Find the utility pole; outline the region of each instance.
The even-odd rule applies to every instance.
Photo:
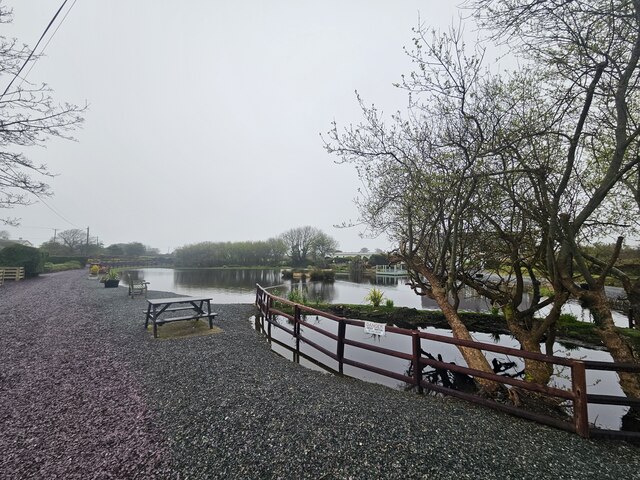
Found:
[[[54,232],[53,243],[56,243],[57,229],[54,229]]]
[[[86,249],[85,254],[88,255],[89,251],[89,227],[87,227],[86,247]]]

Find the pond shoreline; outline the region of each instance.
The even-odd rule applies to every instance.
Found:
[[[313,306],[320,306],[339,315],[376,321],[411,329],[429,326],[449,330],[449,326],[433,301],[427,302],[405,286],[402,281],[395,278],[384,278],[384,284],[377,285],[339,280],[328,282],[282,281],[280,270],[219,268],[199,269],[160,269],[135,269],[130,271],[133,279],[151,281],[150,288],[190,295],[211,295],[216,303],[253,303],[257,283],[283,297],[296,292],[300,302]],[[590,314],[577,305],[570,303],[567,312],[578,317],[578,321],[571,321],[569,316],[563,315],[557,326],[557,340],[568,346],[583,347],[599,350],[603,348],[600,338],[590,320]],[[484,300],[472,296],[465,298],[460,308],[463,320],[471,331],[496,335],[511,335],[502,316],[488,313],[489,305]],[[361,303],[373,287],[382,290],[386,298],[396,304],[395,308],[382,307],[375,309]],[[623,328],[629,323],[617,313],[613,316],[620,329],[634,349],[640,352],[640,330]],[[338,311],[341,307],[350,309],[349,314]]]
[[[398,307],[374,307],[363,305],[337,304],[314,306],[314,308],[345,317],[384,323],[402,328],[411,329],[430,327],[450,330],[450,326],[441,311],[429,310],[419,310],[414,308]],[[573,321],[564,319],[558,322],[556,341],[560,343],[599,350],[606,350],[595,330],[595,325],[577,320]],[[459,312],[460,318],[470,331],[500,335],[512,335],[506,324],[503,316],[495,314],[472,312]],[[619,328],[624,334],[634,349],[640,350],[640,332],[633,329]]]

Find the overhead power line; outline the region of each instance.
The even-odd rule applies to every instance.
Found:
[[[25,67],[31,59],[34,53],[45,36],[68,1],[69,0],[64,0],[62,4],[57,11],[49,23],[40,37],[34,48],[32,49],[27,58],[16,74],[13,77],[0,97],[1,99],[6,95],[16,78],[18,78],[20,74]]]
[[[28,225],[24,225],[20,224],[19,227],[14,227],[17,228],[36,229],[52,230],[56,230],[60,228],[58,227],[36,226]]]
[[[69,224],[76,228],[81,228],[69,220],[65,217],[59,212],[45,201],[42,197],[36,194],[34,194],[43,204],[57,216]]]
[[[36,192],[30,192],[35,196],[49,209],[56,215],[60,218],[74,227],[79,228],[79,227],[65,217],[59,212],[51,206],[45,201],[43,197]],[[19,176],[11,166],[7,165],[6,168],[14,174],[17,179]]]
[[[42,55],[44,53],[52,39],[53,39],[57,32],[64,22],[71,11],[75,5],[78,0],[74,0],[73,2],[62,18],[42,49],[40,53]],[[23,77],[21,77],[21,81],[20,85],[25,81],[28,76],[35,65],[35,60],[31,65],[29,69]]]

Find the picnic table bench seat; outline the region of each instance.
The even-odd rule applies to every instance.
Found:
[[[193,306],[186,306],[182,307],[173,307],[164,309],[163,312],[171,312],[189,310],[193,310]],[[143,309],[143,313],[147,313],[147,309]],[[217,315],[217,313],[212,313],[213,317]]]
[[[190,315],[175,317],[164,317],[155,321],[156,324],[159,325],[178,321],[197,320],[201,318],[207,318],[211,320],[215,319],[218,313],[205,314],[198,314]]]

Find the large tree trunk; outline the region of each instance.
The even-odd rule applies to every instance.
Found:
[[[451,328],[454,338],[474,341],[467,328],[461,320],[456,310],[450,303],[446,290],[435,275],[426,268],[420,268],[420,272],[429,282],[431,286],[430,291],[434,300],[437,302]],[[474,369],[489,373],[494,373],[492,368],[481,350],[473,348],[459,346],[458,348],[467,364],[468,367]],[[483,379],[477,378],[476,380],[483,388],[486,392],[493,393],[500,387],[497,383]]]
[[[640,278],[635,281],[629,285],[629,288],[625,288],[629,304],[630,311],[629,312],[629,317],[632,321],[634,328],[640,329]]]
[[[525,322],[517,321],[515,311],[508,305],[503,307],[503,311],[507,325],[509,329],[517,339],[523,349],[529,352],[541,353],[540,343],[541,337],[537,332],[524,327]],[[525,380],[535,383],[546,385],[549,381],[553,372],[553,365],[548,363],[525,358],[524,360],[525,366]],[[530,318],[530,323],[534,324],[535,320]]]
[[[559,263],[559,274],[562,278],[562,282],[583,304],[592,313],[597,332],[603,343],[616,363],[631,363],[640,364],[634,354],[633,350],[617,330],[606,295],[604,284],[604,279],[610,271],[622,245],[622,238],[619,238],[616,247],[616,251],[608,265],[604,265],[600,278],[596,279],[592,277],[582,255],[575,255],[576,263],[589,288],[578,288],[574,285],[571,273],[573,262],[573,256],[569,255],[570,248],[565,243]],[[640,398],[640,373],[618,372],[620,384],[624,394],[631,398]],[[631,416],[640,417],[636,409],[632,408],[629,413]]]
[[[594,321],[597,327],[597,332],[611,355],[615,362],[622,363],[638,363],[638,359],[634,355],[632,349],[617,330],[609,307],[604,288],[593,291],[586,291],[579,297],[589,309],[594,317]],[[631,373],[619,372],[620,384],[623,391],[628,397],[640,398],[640,374],[636,373]]]

